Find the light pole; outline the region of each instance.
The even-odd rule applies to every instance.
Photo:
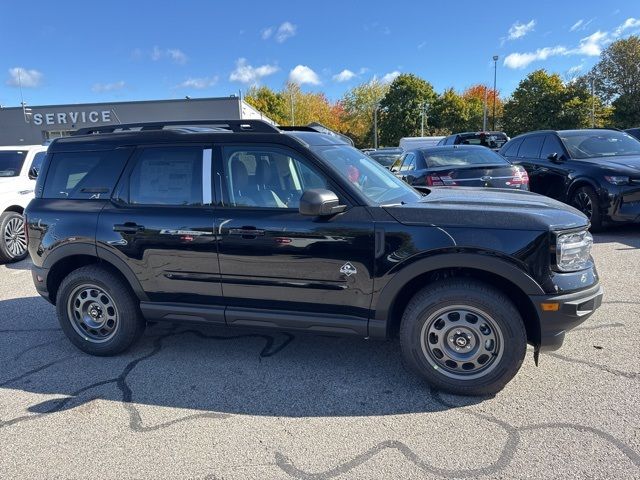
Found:
[[[377,117],[377,113],[380,106],[380,104],[376,103],[374,107],[374,148],[377,149],[378,147],[378,134]]]
[[[590,79],[591,81],[591,95],[592,99],[591,112],[592,128],[595,128],[595,89],[594,87],[595,77],[592,75]]]
[[[423,102],[421,105],[421,136],[424,137],[424,131],[426,118],[426,114],[428,106],[428,102]]]
[[[497,54],[493,56],[494,66],[494,74],[493,97],[493,131],[497,130],[496,129],[496,99],[497,95],[496,91],[497,69],[497,62],[499,58]]]
[[[483,124],[482,128],[483,132],[487,132],[487,120],[488,122],[487,116],[488,108],[487,104],[488,98],[488,88],[486,85],[484,91],[483,113]]]

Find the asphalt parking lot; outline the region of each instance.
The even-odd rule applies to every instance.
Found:
[[[640,227],[629,227],[595,235],[594,253],[606,291],[603,307],[581,327],[569,335],[561,351],[541,356],[541,365],[535,368],[531,350],[518,376],[495,398],[466,398],[436,393],[405,371],[400,363],[398,343],[201,328],[188,328],[159,324],[148,329],[142,342],[125,355],[114,358],[92,358],[74,349],[59,329],[53,307],[36,295],[27,261],[0,268],[0,478],[292,478],[313,479],[350,478],[640,478]]]

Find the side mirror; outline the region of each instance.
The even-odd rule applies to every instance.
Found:
[[[304,192],[300,200],[299,210],[300,214],[310,216],[330,216],[342,212],[346,209],[346,205],[341,205],[337,196],[334,192],[324,189],[311,189]]]
[[[552,162],[555,163],[562,163],[560,162],[564,161],[564,156],[557,153],[552,153],[548,155],[547,159]]]
[[[39,173],[37,168],[35,167],[31,167],[28,173],[28,177],[30,180],[34,180],[37,179]]]

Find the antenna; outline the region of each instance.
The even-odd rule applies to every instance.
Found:
[[[20,93],[21,101],[21,106],[23,110],[23,114],[25,122],[26,123],[30,123],[30,121],[32,114],[32,109],[26,106],[25,102],[24,101],[21,77],[22,68],[18,66],[18,77]]]

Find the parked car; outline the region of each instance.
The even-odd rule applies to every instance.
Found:
[[[375,160],[385,168],[390,169],[393,164],[400,158],[404,151],[400,148],[382,148],[376,150],[372,152],[367,153],[369,157],[373,158]]]
[[[640,140],[640,127],[638,128],[632,128],[625,130],[625,132],[637,139]]]
[[[529,172],[530,190],[572,205],[584,213],[590,220],[592,230],[596,231],[608,224],[632,222],[640,222],[640,142],[626,133],[614,130],[587,129],[583,130],[545,131],[532,132],[516,137],[503,146],[500,153],[515,164],[521,165]]]
[[[425,137],[402,137],[399,143],[399,148],[401,148],[405,151],[418,148],[433,146],[437,145],[439,141],[443,139],[443,136],[429,136]]]
[[[534,346],[536,361],[541,350],[561,347],[565,332],[586,320],[601,304],[602,292],[590,252],[592,241],[585,216],[562,203],[523,191],[442,188],[421,194],[368,157],[336,137],[310,131],[281,130],[260,120],[200,121],[91,127],[52,142],[36,187],[36,196],[26,210],[35,289],[55,306],[60,324],[72,344],[92,355],[113,355],[124,351],[140,337],[147,321],[197,322],[232,327],[261,327],[307,332],[355,335],[372,339],[399,336],[402,354],[407,365],[437,388],[461,394],[497,393],[520,369],[528,342]]]
[[[497,151],[510,139],[504,132],[494,131],[483,132],[471,132],[457,133],[446,137],[440,140],[437,145],[439,146],[446,145],[478,145],[492,149]]]
[[[27,255],[27,241],[24,226],[23,212],[29,202],[33,197],[37,175],[47,150],[47,146],[34,145],[30,146],[0,146],[0,262],[14,262],[24,259]]]
[[[405,152],[392,168],[396,176],[413,186],[452,186],[509,188],[523,190],[528,190],[528,178],[527,173],[523,167],[514,165],[498,154],[486,148],[478,146],[456,146],[452,145],[418,149]]]

